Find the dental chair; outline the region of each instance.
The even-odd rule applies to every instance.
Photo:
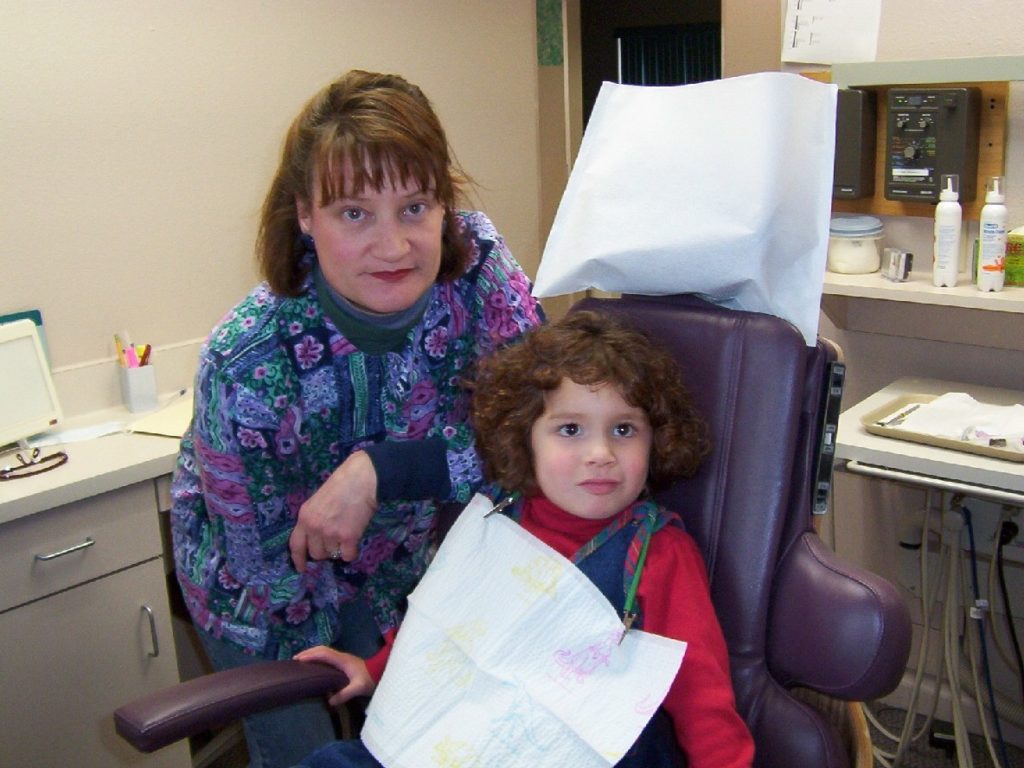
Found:
[[[896,588],[882,578],[844,562],[823,543],[814,529],[814,512],[826,511],[843,370],[836,347],[823,340],[809,348],[796,328],[775,316],[720,308],[695,296],[647,297],[628,295],[615,299],[586,298],[573,307],[618,314],[669,348],[683,366],[685,381],[710,426],[714,449],[694,478],[681,481],[658,498],[680,514],[705,555],[712,596],[728,646],[738,709],[753,733],[758,768],[847,768],[852,750],[841,725],[829,712],[828,701],[856,702],[883,696],[898,686],[909,655],[911,632],[909,613]],[[280,660],[200,677],[122,706],[115,714],[117,732],[144,753],[230,722],[252,712],[339,689],[345,676],[330,667]]]

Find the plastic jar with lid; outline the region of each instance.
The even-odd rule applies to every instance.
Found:
[[[861,274],[879,271],[881,263],[881,243],[885,226],[879,218],[865,215],[833,216],[830,223],[830,235],[828,251],[827,270],[838,273]]]

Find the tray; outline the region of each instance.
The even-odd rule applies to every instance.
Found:
[[[883,426],[879,422],[901,410],[916,404],[923,405],[936,399],[939,395],[915,394],[905,394],[863,415],[860,422],[869,433],[882,436],[994,458],[1024,463],[1024,453],[1004,448],[980,445],[903,429],[899,425]]]

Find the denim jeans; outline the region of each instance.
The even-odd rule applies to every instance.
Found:
[[[243,719],[243,727],[250,759],[249,768],[285,768],[299,764],[306,756],[338,738],[329,707],[325,699],[311,699],[259,713]],[[364,600],[357,600],[343,606],[340,612],[344,629],[334,647],[365,657],[373,654],[379,648],[381,640],[376,625]],[[234,644],[215,639],[201,630],[199,634],[213,667],[218,670],[242,666],[264,661],[261,657],[246,654]]]
[[[362,742],[356,738],[351,740],[337,741],[322,748],[302,761],[296,768],[382,768],[381,764],[372,755]]]

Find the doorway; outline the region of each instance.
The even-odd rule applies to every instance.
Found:
[[[721,77],[721,0],[665,1],[579,0],[579,52],[584,122],[589,115],[603,81],[653,85],[682,84]],[[572,46],[566,45],[566,57],[569,61],[573,55]]]

